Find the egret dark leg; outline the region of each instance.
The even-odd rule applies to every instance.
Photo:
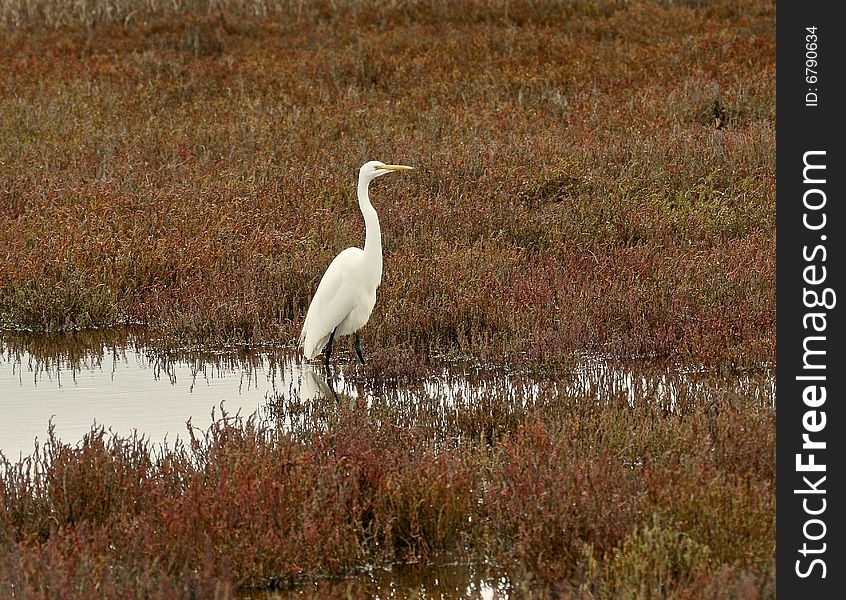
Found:
[[[330,376],[327,379],[327,384],[334,397],[335,401],[338,401],[339,399],[338,395],[334,387],[333,380]]]
[[[362,350],[360,336],[357,331],[355,334],[355,349],[359,359],[362,365],[366,364],[365,363]]]
[[[337,328],[330,334],[329,340],[326,346],[324,351],[325,355],[325,366],[327,377],[330,376],[330,361],[335,332],[336,332]]]

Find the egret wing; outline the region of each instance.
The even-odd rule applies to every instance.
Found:
[[[332,332],[346,318],[356,305],[355,289],[352,279],[351,262],[355,260],[362,251],[356,248],[349,248],[338,255],[330,265],[320,282],[308,310],[300,338],[300,344],[307,359],[311,359],[321,352],[327,343]]]

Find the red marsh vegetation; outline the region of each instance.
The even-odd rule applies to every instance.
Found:
[[[374,314],[362,335],[375,360],[354,376],[412,381],[443,356],[546,372],[532,392],[514,379],[447,411],[441,399],[419,393],[406,403],[391,396],[369,406],[357,398],[311,405],[281,404],[267,420],[227,417],[172,448],[153,448],[144,439],[114,437],[96,427],[79,445],[49,437],[32,456],[0,463],[0,595],[27,598],[75,597],[226,598],[253,588],[295,589],[312,597],[367,597],[367,584],[335,585],[364,567],[402,562],[484,564],[508,573],[516,597],[629,598],[769,598],[774,596],[774,408],[733,378],[740,371],[755,376],[775,358],[774,4],[764,0],[343,1],[195,0],[161,3],[138,0],[13,0],[0,6],[0,327],[47,331],[140,324],[163,346],[293,345],[318,278],[339,249],[363,242],[364,227],[354,196],[356,169],[368,159],[415,165],[415,172],[374,184],[370,194],[383,222],[385,273]],[[712,372],[710,384],[683,391],[676,407],[560,392],[554,382],[580,352],[621,360],[649,357]],[[297,428],[281,428],[276,421],[304,409]]]

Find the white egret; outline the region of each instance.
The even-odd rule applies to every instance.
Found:
[[[355,347],[359,360],[364,364],[359,331],[368,321],[376,300],[376,291],[381,282],[382,272],[382,255],[381,234],[378,216],[369,199],[368,187],[372,180],[383,175],[396,171],[414,169],[403,165],[388,165],[378,161],[369,161],[360,168],[357,192],[360,209],[365,220],[366,232],[364,249],[350,247],[338,254],[324,273],[308,309],[300,337],[300,346],[305,357],[311,360],[324,350],[326,370],[328,374],[333,343],[336,337],[355,334]]]

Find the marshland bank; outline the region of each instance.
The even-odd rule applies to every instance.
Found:
[[[116,422],[92,427],[81,440],[62,441],[53,427],[45,428],[32,455],[0,463],[0,517],[3,525],[1,587],[28,597],[48,589],[82,596],[237,597],[365,597],[393,592],[433,597],[476,597],[480,590],[498,589],[500,596],[650,597],[756,597],[773,595],[774,565],[773,375],[767,369],[734,376],[702,368],[684,372],[647,362],[612,365],[598,360],[548,377],[444,369],[408,380],[367,375],[364,368],[344,364],[347,382],[339,393],[306,398],[292,381],[287,394],[270,394],[256,416],[225,412],[240,399],[231,394],[209,428],[193,417],[162,445],[140,431],[125,435]],[[98,368],[97,347],[64,347],[16,343],[10,355],[31,348],[27,364],[50,371],[74,353],[80,380]],[[220,354],[206,363],[205,371],[262,363]],[[186,409],[178,400],[135,394],[152,409]],[[181,361],[169,352],[165,371],[177,372]],[[453,588],[432,587],[433,578],[447,580]],[[198,365],[196,354],[182,359]]]

